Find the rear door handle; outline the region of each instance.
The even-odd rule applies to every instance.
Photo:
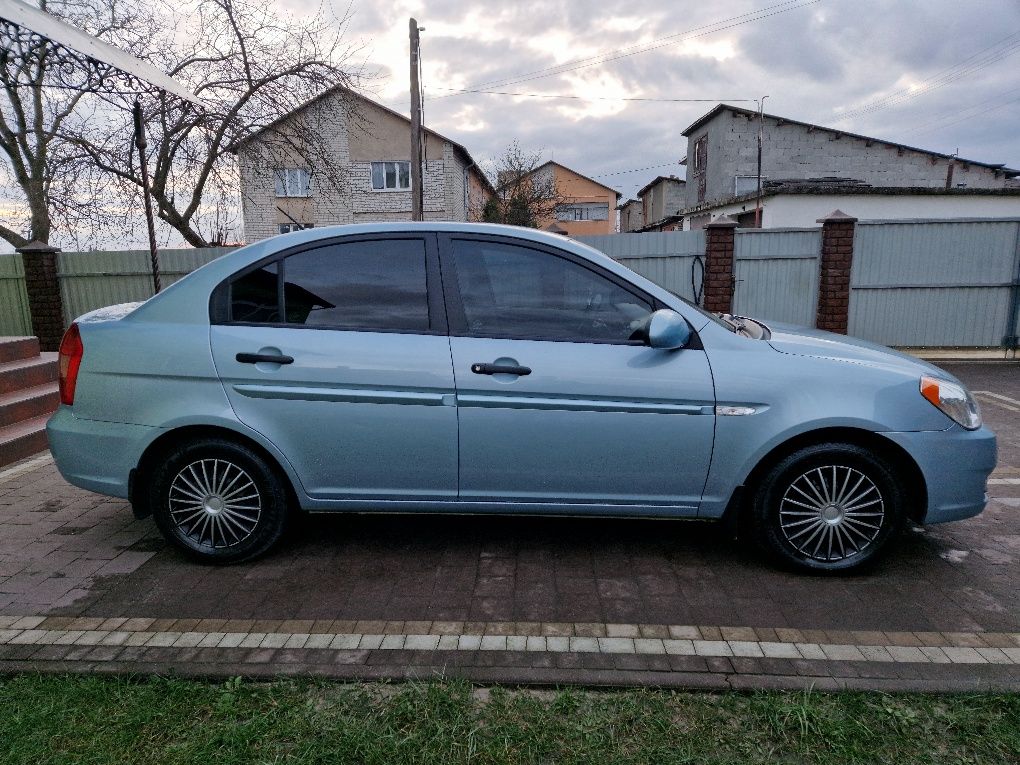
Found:
[[[528,367],[516,365],[507,365],[487,363],[475,363],[471,365],[471,371],[476,374],[490,375],[501,374],[508,374],[512,375],[523,376],[531,374],[532,370]]]
[[[294,362],[293,357],[285,355],[252,353],[236,353],[236,360],[241,363],[251,363],[249,364],[264,363],[289,364]]]

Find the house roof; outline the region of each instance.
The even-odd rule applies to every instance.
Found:
[[[351,97],[365,101],[385,112],[410,124],[410,118],[364,95],[342,85],[337,85],[323,91],[286,114],[234,142],[228,149],[232,152],[236,152],[239,148],[300,112],[327,99],[335,94],[341,93]],[[423,125],[423,131],[442,141],[448,142],[456,149],[462,152],[469,161],[469,167],[474,167],[477,171],[477,175],[485,185],[488,191],[496,193],[491,184],[472,157],[469,151],[461,144]]]
[[[530,172],[535,173],[550,165],[554,165],[569,171],[580,177],[593,183],[614,193],[618,198],[622,196],[620,192],[607,185],[597,181],[592,178],[562,164],[551,160],[549,160]]]
[[[642,203],[640,199],[636,199],[632,198],[618,205],[616,209],[621,210],[632,204],[640,204]]]
[[[952,155],[842,130],[765,113],[763,117],[776,121],[780,127],[787,124],[795,125],[836,135],[862,140],[943,159],[952,159]],[[683,136],[688,137],[699,128],[725,110],[730,110],[733,114],[753,118],[758,118],[758,112],[721,103],[699,118],[682,132]],[[1020,176],[1020,170],[1009,168],[1002,163],[993,164],[956,157],[957,162],[1001,171],[1008,177]]]
[[[681,184],[686,184],[685,179],[680,179],[674,176],[664,176],[660,175],[647,184],[637,192],[637,197],[642,197],[653,186],[663,181],[675,181]]]

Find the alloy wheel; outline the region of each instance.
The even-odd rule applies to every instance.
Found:
[[[830,563],[844,560],[859,554],[875,542],[883,527],[886,515],[884,498],[876,483],[860,470],[841,465],[829,465],[812,469],[802,474],[790,483],[780,503],[780,526],[787,542],[802,555],[817,561]]]
[[[232,547],[248,539],[258,527],[262,511],[262,498],[256,484],[245,470],[227,460],[210,458],[193,461],[180,470],[171,483],[168,496],[170,518],[181,533],[200,545],[215,548]]]

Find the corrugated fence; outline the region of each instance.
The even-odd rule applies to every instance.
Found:
[[[895,347],[995,347],[1009,344],[1020,326],[1020,219],[987,220],[965,219],[957,220],[863,221],[856,226],[848,322],[849,334]],[[822,230],[818,229],[737,229],[735,237],[735,286],[733,306],[734,313],[807,326],[815,325]],[[701,272],[695,256],[704,254],[704,232],[674,232],[581,238],[649,279],[690,299],[692,279],[700,286]]]
[[[1020,220],[973,220],[969,221],[865,222],[858,224],[855,237],[848,330],[849,334],[893,346],[965,346],[988,347],[1001,345],[1007,335],[1016,333],[1017,294],[1020,277]]]
[[[849,334],[893,346],[994,347],[1008,342],[1020,323],[1020,219],[999,220],[913,221],[863,221],[856,228],[849,312]],[[735,313],[813,327],[816,313],[821,233],[816,229],[745,229],[735,232]],[[59,254],[59,273],[66,322],[87,311],[112,304],[147,299],[153,292],[147,251],[114,252],[68,252]],[[690,300],[701,288],[705,242],[704,231],[586,236],[581,239],[660,285]],[[20,255],[4,255],[0,257],[0,335],[32,334]],[[165,286],[233,248],[163,250],[159,253]]]

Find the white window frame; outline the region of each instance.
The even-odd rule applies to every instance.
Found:
[[[305,224],[297,223],[280,223],[278,226],[279,233],[282,234],[313,228],[315,224],[309,223]]]
[[[736,175],[734,178],[734,196],[740,196],[757,191],[757,175]],[[768,179],[767,175],[761,175],[761,182],[763,187]],[[745,190],[741,191],[740,188],[741,185],[748,186]],[[742,180],[746,183],[741,184]]]
[[[304,197],[310,196],[310,170],[306,168],[276,168],[275,173],[275,191],[277,198]]]
[[[609,219],[609,205],[604,203],[574,203],[572,204],[563,204],[556,207],[555,214],[556,220],[563,222],[592,221],[604,221]],[[604,217],[594,217],[592,213],[604,213]]]
[[[370,162],[370,187],[373,192],[407,192],[411,190],[410,169],[410,161],[404,160],[383,160]],[[393,167],[397,186],[386,186],[386,172],[388,165]],[[383,186],[379,187],[375,186],[376,170],[377,167],[381,168]],[[407,186],[400,186],[401,172],[401,166],[406,166],[406,172]]]

